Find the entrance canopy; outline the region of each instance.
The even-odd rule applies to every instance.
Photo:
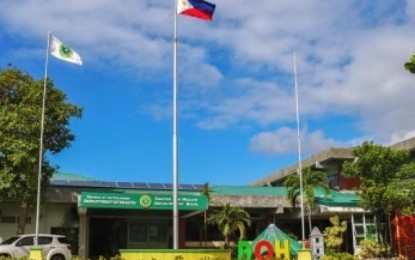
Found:
[[[123,209],[159,210],[172,210],[173,206],[173,197],[171,193],[164,193],[152,191],[142,191],[139,193],[117,193],[95,192],[82,192],[78,201],[78,206],[86,208],[100,208]],[[178,204],[179,210],[198,211],[204,211],[208,209],[208,200],[206,196],[198,193],[179,193],[178,198]]]

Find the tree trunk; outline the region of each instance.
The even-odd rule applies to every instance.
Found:
[[[204,248],[207,248],[207,213],[208,212],[204,211]]]
[[[307,206],[308,210],[308,217],[309,231],[309,235],[311,235],[312,229],[311,213],[311,207],[309,206]]]
[[[224,247],[225,249],[229,248],[229,237],[225,237],[225,243]]]
[[[388,214],[387,217],[387,222],[388,230],[389,238],[388,236],[389,242],[389,244],[391,248],[391,252],[395,253],[396,251],[396,246],[393,240],[392,234],[391,219],[391,214]]]
[[[23,234],[25,233],[25,229],[26,219],[28,215],[28,210],[27,203],[25,202],[21,202],[20,207],[19,218],[18,218],[17,235]]]

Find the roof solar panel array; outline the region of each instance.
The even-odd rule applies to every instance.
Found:
[[[117,182],[118,187],[121,188],[134,188],[134,186],[132,182]]]
[[[98,181],[91,181],[71,180],[51,179],[51,185],[54,186],[79,187],[104,188],[110,188],[133,189],[146,189],[167,190],[171,190],[174,186],[170,183],[158,183],[136,182],[120,182]],[[179,184],[177,189],[184,190],[201,190],[204,185],[184,184]]]

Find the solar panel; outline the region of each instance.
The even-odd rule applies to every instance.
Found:
[[[148,188],[148,187],[147,183],[139,182],[134,182],[132,183],[135,189],[136,188]]]
[[[198,184],[193,185],[195,186],[195,189],[200,190],[204,189],[204,186],[206,185]]]
[[[68,181],[66,180],[52,180],[51,183],[53,185],[60,186],[64,186],[68,185]]]
[[[156,189],[165,189],[165,186],[161,183],[148,183],[149,188]]]
[[[181,184],[181,188],[183,189],[190,190],[195,190],[196,189],[195,185],[191,184]]]
[[[82,181],[70,180],[69,182],[70,186],[88,187],[102,187],[102,184],[100,182],[92,181]]]
[[[124,182],[100,181],[93,181],[71,180],[51,180],[51,185],[58,186],[81,187],[86,187],[109,188],[117,188],[134,189],[132,188],[141,189],[166,189],[170,190],[173,189],[173,185],[170,183],[157,183],[135,182],[128,182],[122,181]],[[195,184],[178,184],[178,189],[185,190],[202,190],[205,185]]]
[[[117,182],[117,187],[122,188],[134,188],[134,186],[132,182]]]
[[[169,183],[163,183],[166,189],[172,189],[173,187],[173,185]]]
[[[101,182],[100,184],[102,185],[99,187],[104,187],[115,188],[117,187],[117,183],[115,182]]]

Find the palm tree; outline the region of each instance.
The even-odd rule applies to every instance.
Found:
[[[404,68],[410,72],[410,73],[415,74],[415,55],[413,55],[410,60],[411,61],[409,61],[404,64]]]
[[[225,239],[225,247],[229,247],[229,241],[231,236],[237,231],[239,231],[239,240],[242,240],[245,236],[246,230],[246,226],[250,226],[251,220],[249,213],[244,210],[243,208],[239,207],[233,207],[228,203],[221,208],[215,211],[208,219],[208,223],[211,224],[217,225],[223,235]]]
[[[309,232],[311,233],[312,228],[311,217],[311,211],[314,206],[316,201],[315,192],[315,188],[320,188],[324,190],[326,197],[329,193],[329,188],[326,173],[319,171],[313,171],[309,168],[305,168],[307,169],[302,170],[302,175],[304,203],[307,207],[308,220],[309,224]],[[287,199],[291,201],[292,205],[295,206],[300,195],[300,176],[297,174],[289,176],[284,183],[287,188]]]
[[[211,189],[209,183],[210,182],[205,182],[203,186],[201,192],[202,195],[206,196],[208,201],[208,205],[209,205]],[[204,213],[204,226],[203,234],[205,245],[203,246],[207,247],[207,210],[205,210]]]

